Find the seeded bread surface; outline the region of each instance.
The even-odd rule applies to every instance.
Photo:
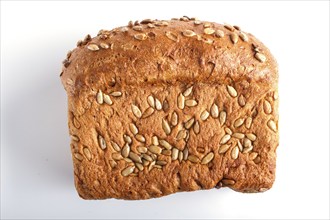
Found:
[[[101,30],[97,36],[92,39],[88,34],[85,39],[77,43],[77,48],[69,52],[63,63],[61,79],[68,96],[69,131],[71,136],[71,148],[74,167],[75,186],[80,196],[85,199],[104,199],[108,198],[129,199],[146,199],[163,196],[177,192],[226,187],[241,192],[262,192],[270,189],[275,179],[276,149],[278,145],[278,97],[277,93],[278,73],[276,61],[265,46],[251,34],[244,32],[237,26],[225,25],[183,17],[166,21],[152,20],[148,19],[111,30]]]

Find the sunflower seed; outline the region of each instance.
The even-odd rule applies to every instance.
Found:
[[[119,91],[115,91],[109,94],[114,97],[118,97],[122,96],[122,92]]]
[[[133,103],[131,106],[133,114],[138,118],[141,118],[142,114],[140,109],[138,109],[140,108],[135,105]]]
[[[258,155],[258,153],[254,152],[253,152],[249,154],[249,158],[250,160],[254,160]]]
[[[178,42],[178,36],[171,32],[165,32],[165,34],[169,39],[173,41]]]
[[[98,45],[94,44],[90,44],[87,46],[87,50],[88,49],[92,51],[98,51],[99,49]]]
[[[152,161],[149,165],[148,169],[149,173],[155,165],[156,161]]]
[[[84,154],[88,160],[91,160],[92,156],[90,150],[86,147],[84,148],[83,149]]]
[[[224,36],[224,32],[221,30],[216,30],[215,32],[215,36],[219,38],[225,37]]]
[[[155,101],[153,96],[149,95],[147,98],[147,101],[150,106],[150,107],[155,108]]]
[[[129,126],[129,128],[133,135],[139,134],[138,133],[138,129],[134,123],[130,123]]]
[[[189,139],[190,135],[190,133],[188,132],[186,137],[185,138],[185,142],[187,143]]]
[[[122,155],[119,153],[113,153],[111,157],[113,157],[111,158],[115,160],[119,160],[123,159]]]
[[[112,160],[109,161],[111,168],[115,168],[117,166],[117,162],[116,162]]]
[[[196,100],[194,100],[190,99],[192,100],[187,100],[185,101],[185,105],[189,107],[193,107],[197,105],[198,104]]]
[[[189,119],[189,120],[185,122],[184,126],[186,129],[190,129],[194,123],[196,121],[194,120],[196,119],[193,118]]]
[[[150,107],[148,108],[143,112],[142,117],[142,118],[146,118],[152,115],[154,112],[155,111],[154,108]]]
[[[181,92],[178,97],[178,101],[177,99],[178,104],[178,108],[180,109],[184,109],[185,99],[185,98]]]
[[[229,30],[232,31],[236,30],[235,29],[232,25],[228,24],[225,24],[224,27]]]
[[[258,61],[262,62],[262,63],[266,61],[266,56],[263,54],[259,52],[257,52],[256,54],[255,52],[255,57]]]
[[[180,130],[177,134],[176,139],[178,141],[185,138],[187,134],[187,131],[183,129],[184,130]]]
[[[221,126],[224,125],[224,124],[226,120],[226,112],[225,111],[221,111],[220,113],[220,117],[219,118],[220,124]]]
[[[137,168],[141,171],[143,171],[144,168],[142,164],[141,163],[137,163],[135,164]]]
[[[204,33],[210,35],[214,33],[216,31],[213,29],[208,27],[204,29]]]
[[[122,159],[128,163],[133,163],[133,161],[129,158],[124,158]]]
[[[149,27],[147,28],[155,28],[155,25],[150,23],[146,25]]]
[[[237,146],[233,148],[231,152],[231,156],[233,160],[234,158],[234,160],[238,158],[239,153],[239,149]]]
[[[200,126],[198,121],[196,121],[196,123],[194,125],[193,129],[195,133],[195,134],[199,134],[200,132]]]
[[[155,154],[160,154],[162,150],[163,149],[158,146],[152,145],[150,146],[149,147],[149,151]]]
[[[136,31],[142,31],[143,29],[143,27],[141,26],[133,26],[132,29]]]
[[[172,113],[171,122],[172,126],[176,126],[178,123],[178,115],[175,111]]]
[[[271,119],[267,122],[268,127],[275,132],[277,131],[276,123]]]
[[[208,111],[206,110],[205,110],[201,113],[200,117],[202,121],[205,121],[209,116],[210,115]]]
[[[211,115],[213,118],[217,118],[219,115],[219,109],[216,103],[214,103],[211,107]]]
[[[196,25],[198,25],[202,23],[201,21],[197,20],[195,20],[194,23]]]
[[[221,181],[223,184],[228,186],[229,185],[234,185],[235,183],[235,181],[230,179],[222,179]]]
[[[146,154],[142,154],[142,158],[150,162],[153,161],[152,157]]]
[[[134,38],[141,41],[145,40],[147,37],[147,35],[145,34],[138,34],[134,35]]]
[[[185,30],[181,33],[185,36],[188,37],[192,37],[196,35],[196,33],[190,30]]]
[[[243,148],[243,147],[240,141],[238,139],[237,144],[237,145],[240,151],[242,152]]]
[[[232,135],[227,134],[223,136],[220,142],[220,144],[224,144],[228,142],[230,140],[231,136]]]
[[[168,135],[171,133],[171,129],[166,119],[162,119],[162,127],[165,133]]]
[[[227,85],[227,90],[230,95],[230,96],[235,97],[237,97],[237,92],[234,87]]]
[[[120,29],[121,33],[122,31],[123,33],[128,31],[129,29],[126,27],[124,27]]]
[[[109,45],[105,43],[101,42],[103,43],[100,43],[100,47],[104,49],[108,49],[109,47]]]
[[[176,148],[173,148],[172,150],[172,154],[171,159],[174,160],[172,161],[177,160],[179,152],[180,151]]]
[[[104,102],[103,98],[103,94],[101,90],[99,90],[97,94],[97,97],[96,97],[98,104],[103,104],[103,100]]]
[[[148,166],[149,165],[149,161],[148,161],[144,159],[142,159],[143,163],[143,166]]]
[[[155,99],[155,107],[157,110],[161,110],[162,109],[162,105],[160,101],[156,98]]]
[[[168,150],[171,150],[172,149],[172,145],[165,140],[159,140],[159,144]]]
[[[141,153],[147,153],[147,148],[143,146],[138,146],[137,149],[138,152]]]
[[[144,142],[142,143],[146,142],[146,140],[144,136],[140,134],[138,134],[135,136],[136,140],[140,141],[138,142]]]
[[[243,40],[241,41],[247,42],[248,40],[248,36],[243,32],[239,32],[239,37]]]
[[[183,152],[181,151],[179,151],[178,159],[180,163],[183,159]]]
[[[131,174],[132,173],[133,173],[135,166],[130,166],[128,167],[123,170],[122,170],[121,174],[123,174],[121,175],[125,177]]]
[[[227,151],[230,147],[230,145],[229,144],[225,144],[225,145],[220,146],[219,150],[219,154],[226,153]]]
[[[232,133],[231,129],[226,127],[224,130],[225,130],[226,134],[232,135]]]
[[[235,119],[234,126],[236,128],[237,128],[241,126],[244,122],[244,119],[240,118],[236,120]]]
[[[74,135],[71,135],[71,139],[74,141],[79,142],[79,140],[80,140],[78,136]]]
[[[163,109],[166,113],[169,109],[169,105],[167,100],[165,99],[163,102]]]
[[[163,151],[162,149],[162,154],[168,156],[170,156],[172,152],[171,150],[164,149]]]
[[[199,158],[197,156],[193,155],[189,155],[188,158],[188,160],[194,163],[198,163],[199,162]]]
[[[123,136],[124,141],[129,144],[133,143],[132,142],[132,141],[131,137],[125,134]]]
[[[192,86],[188,88],[183,92],[183,96],[187,97],[188,96],[192,93],[193,86]]]
[[[83,160],[83,156],[79,153],[74,153],[74,156],[77,160],[82,161]]]
[[[245,135],[242,133],[234,133],[232,136],[239,139],[243,139]]]
[[[162,166],[160,165],[154,165],[155,168],[162,169]]]
[[[238,98],[238,104],[242,107],[244,107],[246,105],[246,101],[244,96],[242,95],[241,94]]]
[[[248,133],[247,135],[246,133],[246,137],[252,141],[255,141],[256,139],[256,135],[252,133]]]
[[[138,155],[131,151],[130,153],[129,151],[129,158],[133,160],[134,162],[138,163],[142,163],[142,160],[141,159]]]
[[[121,153],[124,158],[128,157],[130,150],[130,146],[126,143],[122,149]]]
[[[159,145],[158,137],[157,136],[153,136],[152,139],[152,144],[155,145]]]
[[[212,161],[214,157],[214,153],[212,152],[209,153],[202,159],[201,164],[207,164]]]
[[[188,158],[188,153],[189,155],[188,149],[186,146],[183,151],[183,160],[187,160]]]
[[[248,153],[253,150],[253,146],[251,144],[251,146],[244,148],[243,153]]]
[[[272,108],[270,102],[269,102],[266,100],[264,100],[264,106],[263,104],[264,111],[266,114],[270,114],[272,112]]]
[[[167,162],[165,161],[160,160],[156,162],[156,166],[157,165],[163,166],[167,164]]]
[[[250,117],[248,117],[245,122],[245,127],[248,129],[252,128],[251,127],[252,122],[252,118]]]
[[[106,143],[104,139],[101,135],[98,135],[98,139],[99,145],[103,151],[104,150],[105,150],[107,146],[106,147]]]
[[[121,149],[118,144],[112,141],[111,142],[112,147],[115,151],[119,152]]]
[[[109,95],[103,94],[103,99],[104,103],[109,104],[107,105],[112,105],[113,103]]]

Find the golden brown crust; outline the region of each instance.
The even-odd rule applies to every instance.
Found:
[[[87,37],[78,43],[78,47],[68,54],[64,64],[61,79],[68,95],[69,113],[69,125],[75,175],[75,184],[81,198],[90,199],[118,198],[125,199],[145,199],[162,196],[176,192],[227,186],[242,192],[254,192],[265,191],[272,186],[275,176],[276,149],[278,145],[278,106],[277,87],[278,75],[276,62],[266,47],[252,35],[242,31],[237,27],[183,18],[179,20],[159,21],[146,20],[110,31],[101,30],[96,38]]]

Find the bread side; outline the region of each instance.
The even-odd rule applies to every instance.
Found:
[[[80,196],[87,199],[121,198],[126,199],[146,199],[165,195],[180,191],[188,191],[226,186],[238,191],[251,192],[265,191],[272,186],[275,176],[276,149],[278,145],[278,111],[277,82],[278,76],[276,62],[266,47],[251,35],[235,27],[185,18],[179,20],[163,21],[146,20],[110,31],[101,30],[96,38],[88,37],[79,43],[77,48],[68,54],[61,78],[68,95],[69,123],[76,187]]]

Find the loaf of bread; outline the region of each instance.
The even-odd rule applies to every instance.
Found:
[[[127,26],[116,28],[110,31],[102,29],[94,39],[89,36],[77,43],[77,48],[69,52],[63,63],[61,79],[68,96],[68,121],[74,170],[75,186],[80,196],[85,199],[99,199],[112,198],[137,200],[164,196],[175,192],[227,187],[240,192],[263,192],[271,188],[275,178],[276,150],[278,143],[278,76],[277,63],[266,47],[252,35],[243,31],[237,26],[225,25],[197,20],[186,16],[179,19],[165,20],[148,20],[129,22]]]

